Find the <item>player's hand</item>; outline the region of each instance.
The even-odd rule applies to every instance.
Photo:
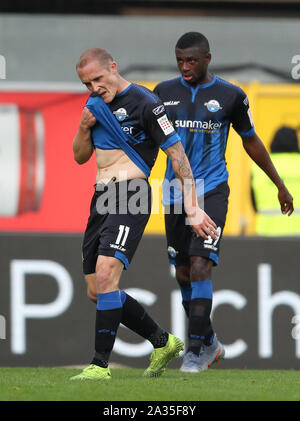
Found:
[[[293,198],[283,183],[282,187],[279,188],[278,193],[278,199],[280,203],[281,207],[281,210],[282,214],[288,214],[289,217],[293,212],[294,210],[293,202]]]
[[[219,235],[217,231],[217,227],[213,220],[201,209],[197,206],[191,214],[187,213],[188,218],[190,224],[198,237],[200,236],[207,240],[209,236],[213,238],[216,241]]]
[[[85,130],[89,129],[93,126],[94,126],[96,122],[96,118],[94,116],[87,107],[84,107],[82,113],[80,123],[80,128],[81,128]]]

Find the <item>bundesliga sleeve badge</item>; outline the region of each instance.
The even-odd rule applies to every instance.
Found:
[[[165,135],[168,135],[175,131],[173,127],[169,121],[166,114],[165,114],[157,120],[158,123],[163,131]]]

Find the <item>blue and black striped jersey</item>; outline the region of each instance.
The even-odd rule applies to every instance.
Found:
[[[101,149],[123,149],[133,162],[149,177],[151,169],[156,159],[159,147],[163,150],[181,140],[167,118],[166,111],[162,102],[153,92],[142,86],[132,83],[122,92],[116,96],[111,103],[106,104],[100,96],[94,93],[90,95],[86,105],[96,118],[97,122],[92,128],[91,135],[94,147]]]
[[[193,171],[197,186],[203,186],[204,179],[204,193],[213,189],[223,182],[228,181],[228,173],[225,160],[225,153],[230,126],[230,124],[243,139],[254,134],[254,127],[247,97],[243,90],[237,86],[219,78],[214,75],[211,82],[193,87],[181,77],[160,83],[153,89],[163,102],[170,120],[180,137]],[[163,203],[166,205],[177,202],[182,200],[182,195],[179,187],[171,190],[170,195],[169,183],[176,178],[170,161],[168,158],[163,190]]]

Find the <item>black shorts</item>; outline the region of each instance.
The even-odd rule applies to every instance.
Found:
[[[126,270],[128,268],[143,234],[151,212],[151,188],[147,180],[143,179],[132,180],[117,182],[111,182],[106,185],[100,184],[95,184],[95,192],[92,199],[90,207],[90,214],[84,236],[82,248],[83,268],[84,274],[88,274],[95,273],[97,259],[99,255],[110,256],[114,257],[122,261]]]
[[[190,225],[186,225],[186,216],[184,208],[180,214],[174,214],[174,204],[165,208],[165,224],[167,240],[169,261],[176,266],[183,265],[188,265],[190,261],[190,256],[199,256],[207,258],[213,261],[214,266],[218,264],[220,244],[225,223],[228,206],[229,187],[227,183],[222,183],[214,189],[208,192],[204,196],[204,210],[217,225],[219,236],[217,240],[213,240],[209,235],[207,241],[201,237],[197,237]]]

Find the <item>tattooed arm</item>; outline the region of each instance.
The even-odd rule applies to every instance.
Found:
[[[204,211],[200,209],[198,205],[197,196],[194,179],[190,164],[181,142],[177,142],[165,150],[165,152],[170,159],[177,179],[183,192],[184,198],[184,207],[190,223],[197,235],[207,239],[209,235],[216,240],[217,236],[216,225]]]

